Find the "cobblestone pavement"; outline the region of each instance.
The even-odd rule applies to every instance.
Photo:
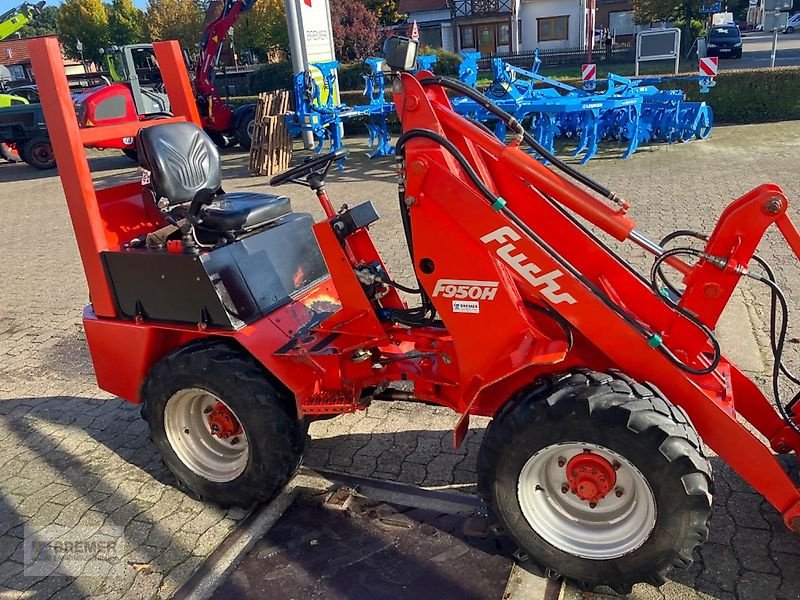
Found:
[[[97,597],[167,597],[244,516],[239,510],[224,511],[192,501],[171,487],[171,477],[160,464],[136,408],[97,390],[80,323],[80,312],[88,296],[59,181],[54,173],[40,173],[21,165],[1,165],[0,170],[0,283],[0,598]],[[710,141],[641,150],[628,161],[618,161],[619,151],[597,158],[584,169],[633,201],[632,213],[643,231],[655,238],[677,228],[711,229],[720,211],[730,201],[761,182],[774,181],[782,185],[791,197],[800,198],[796,164],[800,142],[800,122],[717,129]],[[457,450],[450,445],[456,417],[445,409],[378,402],[364,412],[312,424],[307,465],[428,486],[474,490],[476,457],[486,420],[474,419],[464,447]],[[641,585],[633,598],[800,599],[800,540],[785,529],[778,514],[722,463],[715,459],[716,491],[711,537],[689,570],[673,573],[670,582],[659,590]],[[90,532],[104,524],[124,528],[125,554],[123,567],[112,571],[98,564],[75,577],[31,577],[23,575],[23,525],[39,528],[54,524]],[[337,204],[373,198],[383,218],[373,231],[396,279],[408,281],[410,274],[399,226],[391,160],[367,162],[356,155],[344,173],[332,175],[329,191]],[[106,185],[136,177],[127,160],[109,153],[92,153],[92,168],[98,181]],[[226,189],[257,190],[265,186],[263,179],[247,178],[243,154],[224,155]],[[761,254],[773,263],[783,284],[797,282],[795,267],[779,237],[769,236]],[[744,287],[745,318],[762,331],[767,297],[759,289]],[[286,188],[296,209],[320,213],[306,190]],[[749,368],[765,382],[759,355]],[[644,266],[645,258],[634,250],[628,256]],[[798,306],[797,292],[788,291],[790,306]],[[740,330],[750,337],[746,321]]]

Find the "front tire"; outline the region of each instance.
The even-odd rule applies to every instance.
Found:
[[[56,162],[51,142],[47,137],[36,137],[26,141],[21,155],[24,161],[39,170],[46,170],[55,168]]]
[[[682,410],[670,404],[653,389],[616,374],[582,372],[563,375],[516,395],[491,423],[485,435],[478,462],[478,487],[493,516],[527,556],[555,575],[567,577],[589,590],[603,585],[625,594],[637,582],[662,585],[665,573],[671,568],[690,566],[693,550],[707,538],[712,496],[711,470],[697,435]]]
[[[165,464],[176,477],[179,487],[197,498],[226,506],[246,507],[271,500],[286,484],[300,463],[305,437],[303,425],[297,417],[292,397],[276,389],[264,368],[248,355],[224,343],[203,341],[191,343],[166,356],[153,367],[142,389],[142,415],[149,425],[152,438]]]

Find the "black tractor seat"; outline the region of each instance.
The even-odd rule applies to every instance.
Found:
[[[248,192],[225,193],[222,189],[219,153],[216,146],[202,129],[191,122],[162,124],[141,129],[137,135],[136,142],[139,164],[145,172],[143,191],[161,210],[177,219],[183,218],[196,195],[204,190],[212,190],[213,196],[209,203],[203,206],[198,214],[197,227],[210,233],[233,237],[276,222],[293,211],[288,197]]]
[[[222,193],[216,196],[212,204],[204,207],[201,211],[201,221],[199,226],[207,230],[237,232],[248,231],[261,226],[272,223],[292,212],[290,198],[283,196],[246,192]]]

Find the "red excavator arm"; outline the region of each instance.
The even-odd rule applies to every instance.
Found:
[[[218,121],[226,117],[220,114],[215,114],[217,108],[222,108],[223,102],[213,82],[213,71],[218,61],[220,51],[230,29],[237,21],[241,14],[250,10],[257,0],[224,0],[224,5],[220,15],[208,23],[204,30],[200,43],[200,53],[195,72],[195,83],[196,97],[201,116],[212,121]],[[218,129],[227,129],[227,124],[216,123]],[[228,114],[227,119],[232,115]]]

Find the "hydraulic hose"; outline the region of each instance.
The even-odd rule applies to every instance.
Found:
[[[673,303],[656,292],[658,296],[680,314],[699,328],[709,339],[715,352],[710,365],[701,369],[696,369],[685,364],[660,342],[660,336],[647,330],[639,321],[618,305],[591,281],[561,256],[539,236],[521,219],[503,203],[499,210],[549,254],[556,261],[589,289],[610,309],[623,319],[630,326],[648,340],[649,343],[677,367],[691,374],[698,375],[712,373],[717,367],[721,359],[720,347],[712,332],[692,314]],[[463,155],[454,144],[436,132],[422,129],[414,129],[406,132],[397,140],[396,149],[397,155],[403,155],[405,143],[414,138],[425,138],[436,142],[451,154],[462,168],[470,180],[490,204],[497,205],[500,199],[489,190]],[[666,252],[662,259],[668,259],[670,254]],[[657,261],[656,267],[661,263]]]

